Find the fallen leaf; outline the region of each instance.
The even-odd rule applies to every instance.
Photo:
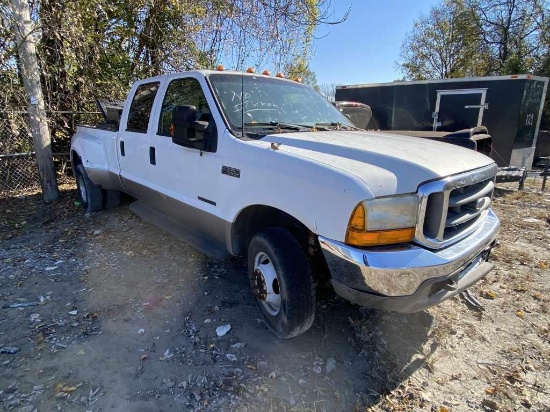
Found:
[[[141,356],[140,361],[141,362],[147,359],[149,356],[148,354],[145,354]]]
[[[247,361],[244,362],[246,363],[244,363],[247,368],[252,370],[256,370],[257,369],[255,364],[253,364]]]
[[[44,332],[39,332],[36,336],[36,343],[38,344],[42,343],[45,339],[45,337],[43,333]]]
[[[61,383],[57,385],[56,384],[55,391],[57,393],[61,393],[61,392],[65,393],[69,393],[74,392],[77,388],[77,386],[68,386]]]
[[[494,299],[498,296],[497,295],[495,292],[489,291],[483,291],[481,295],[484,298],[493,300]]]
[[[525,408],[530,409],[532,407],[532,403],[527,399],[524,399],[520,402]]]
[[[495,389],[493,388],[486,388],[485,391],[486,394],[490,395],[494,395],[495,391]]]
[[[514,291],[519,292],[523,292],[527,291],[527,287],[523,285],[515,285],[514,287]]]
[[[548,269],[548,263],[546,261],[542,261],[540,262],[539,263],[539,267],[542,269]]]
[[[535,292],[532,296],[534,299],[538,300],[542,300],[542,294],[540,292]]]
[[[524,316],[524,312],[520,310],[519,309],[516,313],[517,316],[521,318],[525,317]]]

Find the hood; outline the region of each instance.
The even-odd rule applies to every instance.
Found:
[[[315,161],[351,174],[364,181],[376,197],[395,194],[416,192],[418,186],[422,183],[486,166],[494,162],[491,158],[471,150],[449,144],[414,137],[385,134],[370,133],[366,131],[318,131],[314,132],[284,133],[265,136],[261,141],[281,143],[279,151]]]

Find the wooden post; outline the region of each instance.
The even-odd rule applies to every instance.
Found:
[[[18,54],[20,59],[20,70],[28,100],[28,111],[33,138],[44,202],[50,202],[59,198],[59,194],[53,160],[50,133],[45,110],[45,105],[40,82],[40,75],[35,48],[36,35],[33,31],[32,23],[28,4],[26,0],[11,0],[11,5],[14,21],[14,28],[16,36]]]

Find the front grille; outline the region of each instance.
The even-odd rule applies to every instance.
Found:
[[[483,168],[421,185],[418,191],[420,198],[420,209],[419,218],[416,230],[416,242],[430,248],[441,248],[462,239],[476,229],[488,212],[494,188],[494,180],[498,167],[494,164]]]

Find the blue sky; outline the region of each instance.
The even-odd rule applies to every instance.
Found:
[[[341,17],[351,5],[351,11],[347,21],[339,25],[322,27],[317,30],[313,46],[314,54],[310,62],[310,69],[315,72],[318,84],[350,84],[388,82],[403,77],[394,66],[399,57],[401,44],[407,33],[412,29],[414,21],[422,14],[427,14],[431,6],[441,2],[437,0],[331,0],[335,18]]]

